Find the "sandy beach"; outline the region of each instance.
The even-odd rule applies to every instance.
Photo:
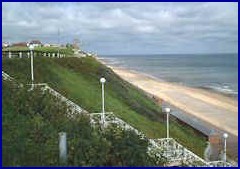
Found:
[[[122,78],[127,81],[141,89],[157,98],[174,106],[184,111],[184,112],[194,116],[214,126],[235,136],[238,136],[238,102],[237,100],[227,96],[202,89],[188,87],[172,83],[166,82],[156,78],[149,76],[145,74],[130,70],[118,67],[111,66],[99,59],[98,60],[109,67],[117,74]]]
[[[149,76],[134,71],[130,71],[122,68],[111,67],[114,72],[127,81],[150,94],[154,95],[155,97],[160,99],[171,104],[187,113],[195,116],[215,126],[236,136],[238,136],[238,102],[230,97],[224,96],[220,94],[209,92],[202,89],[197,89],[166,82],[158,80]]]
[[[238,101],[234,98],[210,91],[198,88],[193,88],[173,83],[167,82],[162,80],[143,73],[138,72],[119,67],[114,67],[106,63],[102,59],[96,58],[101,62],[109,67],[117,74],[122,78],[137,87],[149,94],[160,100],[160,104],[163,102],[169,103],[186,114],[187,116],[196,118],[203,122],[206,128],[213,129],[221,133],[226,132],[230,135],[227,143],[230,155],[236,159],[238,158]]]

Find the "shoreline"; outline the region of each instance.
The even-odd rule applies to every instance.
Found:
[[[160,106],[166,106],[171,107],[172,111],[171,115],[183,122],[192,127],[196,130],[207,136],[211,135],[213,131],[219,135],[221,139],[223,133],[227,132],[229,136],[227,143],[228,150],[230,155],[232,159],[238,161],[238,100],[228,95],[218,92],[206,89],[190,87],[175,83],[169,82],[163,80],[148,74],[125,68],[111,65],[103,61],[101,58],[95,57],[98,61],[113,70],[116,74],[142,91],[159,103]]]
[[[209,90],[198,88],[189,87],[175,83],[167,82],[163,80],[144,73],[133,70],[129,70],[125,68],[113,66],[105,62],[100,58],[96,57],[97,60],[111,69],[122,78],[137,87],[149,94],[167,103],[168,103],[181,110],[186,114],[192,115],[198,118],[203,121],[208,123],[223,131],[230,133],[235,136],[238,136],[238,101],[232,97]]]
[[[134,73],[143,75],[153,79],[157,81],[163,82],[179,86],[186,87],[194,89],[199,89],[203,91],[206,91],[212,94],[218,94],[223,96],[228,97],[237,101],[238,101],[238,92],[232,91],[232,89],[230,93],[230,91],[226,91],[229,89],[221,89],[217,87],[211,86],[193,86],[185,84],[181,82],[177,82],[169,81],[165,79],[163,79],[147,73],[146,72],[142,72],[138,70],[134,70],[128,67],[121,66],[112,64],[112,63],[105,60],[105,58],[101,57],[96,57],[97,60],[108,67],[113,68],[111,69],[117,68],[115,69],[120,69],[132,72]]]

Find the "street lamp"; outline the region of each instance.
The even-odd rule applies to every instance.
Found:
[[[31,91],[33,89],[34,83],[34,78],[33,65],[33,53],[34,47],[31,43],[29,46],[29,47],[31,58],[31,74],[32,86]]]
[[[101,79],[100,77],[100,82],[102,85],[102,106],[101,121],[101,122],[104,127],[105,121],[105,114],[104,99],[104,84],[106,81],[106,80],[103,76]]]
[[[167,156],[169,152],[169,116],[171,109],[166,107],[165,109],[164,107],[164,111],[167,115],[167,148],[166,146],[167,150]]]
[[[224,149],[223,156],[224,166],[226,166],[226,160],[227,162],[226,155],[226,139],[228,138],[228,134],[226,133],[223,134],[224,142]]]
[[[167,115],[167,138],[169,138],[169,116],[171,109],[169,108],[165,108],[164,111]]]

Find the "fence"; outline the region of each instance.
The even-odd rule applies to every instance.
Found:
[[[2,57],[5,58],[10,58],[8,59],[15,58],[30,58],[31,53],[29,52],[31,51],[27,50],[25,51],[2,51]],[[33,51],[33,55],[38,57],[41,56],[43,57],[56,58],[54,57],[59,58],[66,57],[66,54],[61,52],[49,52],[37,51]]]

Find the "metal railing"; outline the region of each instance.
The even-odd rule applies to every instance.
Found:
[[[143,138],[147,139],[149,141],[148,152],[147,152],[150,156],[155,157],[159,157],[159,159],[163,158],[166,159],[167,163],[180,162],[179,164],[183,165],[192,166],[209,166],[213,167],[222,166],[233,166],[229,163],[225,163],[222,161],[216,161],[208,162],[203,159],[192,152],[172,138],[149,139],[141,132],[136,129],[135,128],[124,121],[117,117],[111,112],[107,112],[106,114],[105,112],[105,126],[107,126],[111,124],[116,124],[120,127],[126,130],[131,130],[135,132],[135,133]],[[101,120],[101,113],[91,113],[90,115],[92,124],[96,124],[100,122]]]
[[[166,158],[168,163],[179,161],[188,166],[195,166],[195,164],[197,164],[196,166],[208,166],[208,162],[198,156],[183,146],[175,140],[172,138],[162,138],[160,139],[150,139],[150,141],[152,145],[152,149],[160,147],[162,147],[162,153],[161,155]]]
[[[227,162],[226,163],[222,161],[210,161],[212,162],[208,162],[209,167],[210,166],[217,167],[232,167],[233,165]]]
[[[33,86],[33,88],[37,87],[41,87],[42,91],[47,91],[53,96],[57,98],[62,102],[63,102],[67,105],[68,109],[67,117],[72,118],[74,118],[74,115],[83,113],[87,114],[88,112],[72,101],[68,99],[64,96],[49,86],[48,85],[47,83],[40,83],[36,84],[28,84],[26,85]]]
[[[12,81],[14,79],[3,71],[2,72],[2,76],[4,80],[7,80]]]

